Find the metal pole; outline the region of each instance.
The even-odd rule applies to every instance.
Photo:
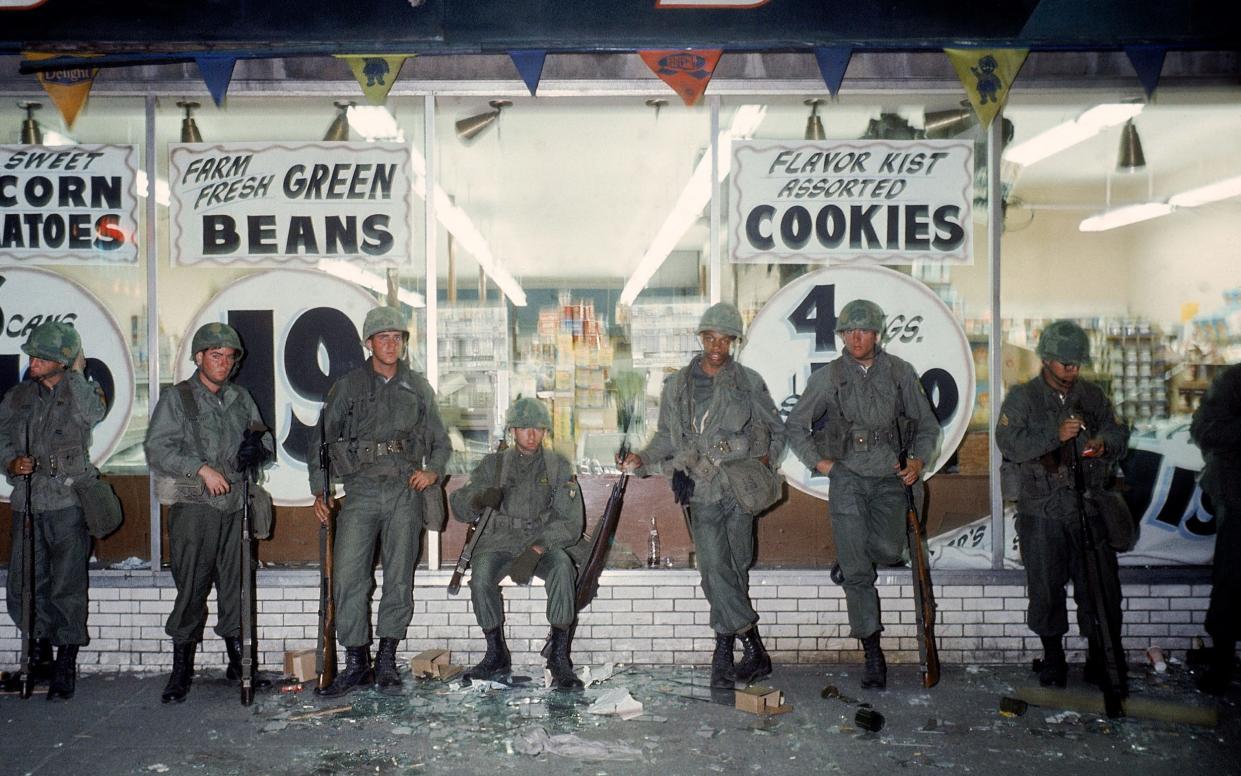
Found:
[[[720,225],[721,217],[720,208],[719,154],[720,112],[720,99],[718,95],[709,96],[710,123],[711,186],[710,213],[709,288],[709,300],[712,305],[721,301],[721,284]]]
[[[424,124],[423,153],[426,171],[424,207],[425,233],[425,278],[426,322],[425,328],[426,378],[433,388],[438,390],[438,266],[437,243],[438,229],[435,210],[436,172],[435,167],[435,97],[429,94],[424,96]],[[427,561],[429,570],[438,570],[441,562],[440,531],[427,531]]]
[[[999,410],[1004,394],[1002,382],[1003,358],[1003,334],[1001,330],[1001,247],[1003,227],[1002,194],[1000,174],[1003,114],[1002,109],[993,119],[987,131],[988,217],[988,235],[991,299],[991,325],[988,339],[990,407],[988,423],[989,435],[989,471],[992,543],[992,569],[1003,569],[1006,543],[1009,537],[1005,536],[1004,504],[1000,488],[1001,455],[995,441]]]
[[[146,221],[144,254],[146,262],[147,350],[148,356],[147,372],[148,390],[148,424],[160,396],[158,294],[158,248],[156,240],[157,209],[156,190],[156,136],[155,127],[156,97],[148,95],[145,100],[145,169],[147,176]],[[156,493],[155,480],[148,465],[149,524],[150,528],[150,573],[158,574],[162,565],[161,548],[161,523],[160,506]]]

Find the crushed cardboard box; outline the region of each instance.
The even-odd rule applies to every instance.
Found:
[[[793,706],[784,704],[784,696],[782,691],[774,688],[763,686],[752,686],[736,690],[735,699],[735,708],[755,715],[771,715],[787,713],[793,711]]]
[[[317,678],[316,663],[316,649],[304,649],[284,652],[284,675],[296,678],[300,683]]]
[[[454,665],[449,662],[450,654],[447,649],[433,649],[424,651],[413,657],[410,662],[411,673],[416,678],[423,679],[434,678],[444,681],[448,681],[464,672],[464,667]]]

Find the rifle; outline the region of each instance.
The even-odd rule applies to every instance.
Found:
[[[31,664],[34,646],[34,626],[35,614],[34,593],[35,581],[34,558],[35,545],[33,533],[32,485],[34,466],[31,473],[24,476],[26,489],[24,503],[22,545],[22,599],[21,618],[22,652],[20,668],[20,682],[19,697],[27,700],[33,695],[34,682]],[[29,420],[25,427],[25,457],[31,457],[30,431]]]
[[[1099,546],[1087,519],[1084,500],[1085,487],[1075,437],[1063,444],[1073,480],[1079,524],[1083,540],[1087,593],[1092,604],[1091,616],[1087,618],[1087,639],[1101,646],[1103,652],[1105,668],[1102,685],[1105,711],[1109,719],[1123,716],[1122,696],[1124,681],[1120,673],[1121,649],[1109,618],[1109,612],[1102,584],[1102,571],[1099,564]]]
[[[254,534],[251,494],[251,486],[254,475],[254,466],[245,466],[241,472],[243,479],[243,503],[241,533],[241,580],[240,587],[241,609],[241,671],[240,700],[243,707],[253,704],[255,687],[254,668],[254,656],[256,652],[256,639],[254,617],[254,572],[253,568]],[[251,421],[247,431],[264,433],[268,430],[261,422]]]
[[[479,519],[468,526],[463,547],[460,553],[447,589],[450,595],[457,595],[460,589],[463,576],[470,564],[475,547],[485,531],[495,511],[493,507],[486,507]],[[501,454],[501,461],[497,484],[503,486],[507,459],[502,455],[507,448],[506,440],[501,440],[497,447],[497,453]]]
[[[930,688],[938,683],[940,676],[940,665],[934,631],[937,613],[929,567],[929,560],[926,547],[925,528],[916,508],[912,485],[905,485],[906,505],[906,532],[912,571],[912,586],[914,594],[918,644],[923,687]],[[908,452],[906,441],[902,439],[901,420],[898,415],[895,425],[898,444],[900,469],[907,468]]]
[[[335,514],[331,507],[331,502],[334,497],[331,470],[330,450],[326,433],[325,412],[321,412],[320,425],[319,465],[324,479],[323,500],[330,511],[327,523],[319,525],[320,581],[319,622],[316,655],[316,672],[318,676],[316,691],[321,693],[335,681],[338,669],[335,611],[333,591],[334,564]]]

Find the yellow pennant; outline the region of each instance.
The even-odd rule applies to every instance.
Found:
[[[37,73],[38,80],[60,112],[67,127],[71,128],[87,98],[99,69],[81,66],[71,66]],[[33,61],[43,60],[64,55],[57,52],[22,52],[25,59]],[[75,54],[82,57],[98,56],[93,54]]]
[[[944,49],[958,75],[982,126],[986,128],[1005,103],[1012,85],[1028,54],[1028,49]]]
[[[369,102],[374,105],[380,105],[384,103],[389,92],[396,80],[405,61],[410,55],[336,55],[340,58],[345,59]]]

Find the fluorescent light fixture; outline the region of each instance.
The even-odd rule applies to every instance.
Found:
[[[331,259],[325,259],[319,261],[317,266],[319,270],[351,283],[361,286],[382,295],[386,295],[388,291],[387,279],[347,261]],[[418,308],[425,307],[425,298],[416,292],[405,289],[398,289],[398,299],[411,307]]]
[[[1173,206],[1167,203],[1150,202],[1133,205],[1105,211],[1099,214],[1084,219],[1079,226],[1079,230],[1083,232],[1100,232],[1167,215],[1173,211]]]
[[[162,179],[157,178],[155,186],[156,198],[157,203],[166,207],[170,205],[170,188],[168,182]],[[145,170],[137,170],[135,176],[135,183],[138,197],[145,198],[148,196],[148,178]]]
[[[1234,197],[1241,195],[1241,176],[1236,176],[1197,188],[1189,190],[1173,196],[1167,202],[1174,207],[1195,207]]]
[[[368,142],[385,141],[404,142],[404,132],[398,125],[393,115],[384,106],[360,106],[355,105],[347,107],[347,117],[350,127],[364,137]]]
[[[710,199],[712,187],[710,154],[704,154],[665,220],[627,281],[618,300],[620,304],[631,305],[663,263],[681,238],[696,220]],[[719,134],[718,180],[722,182],[729,174],[732,159],[729,147],[732,140],[747,138],[753,135],[765,117],[766,107],[757,105],[742,105],[737,109],[730,127]]]
[[[1028,166],[1093,137],[1105,129],[1122,124],[1140,113],[1145,106],[1141,103],[1114,103],[1099,105],[1089,109],[1074,119],[1051,128],[1021,143],[1009,147],[1003,154],[1003,159],[1024,166]]]

